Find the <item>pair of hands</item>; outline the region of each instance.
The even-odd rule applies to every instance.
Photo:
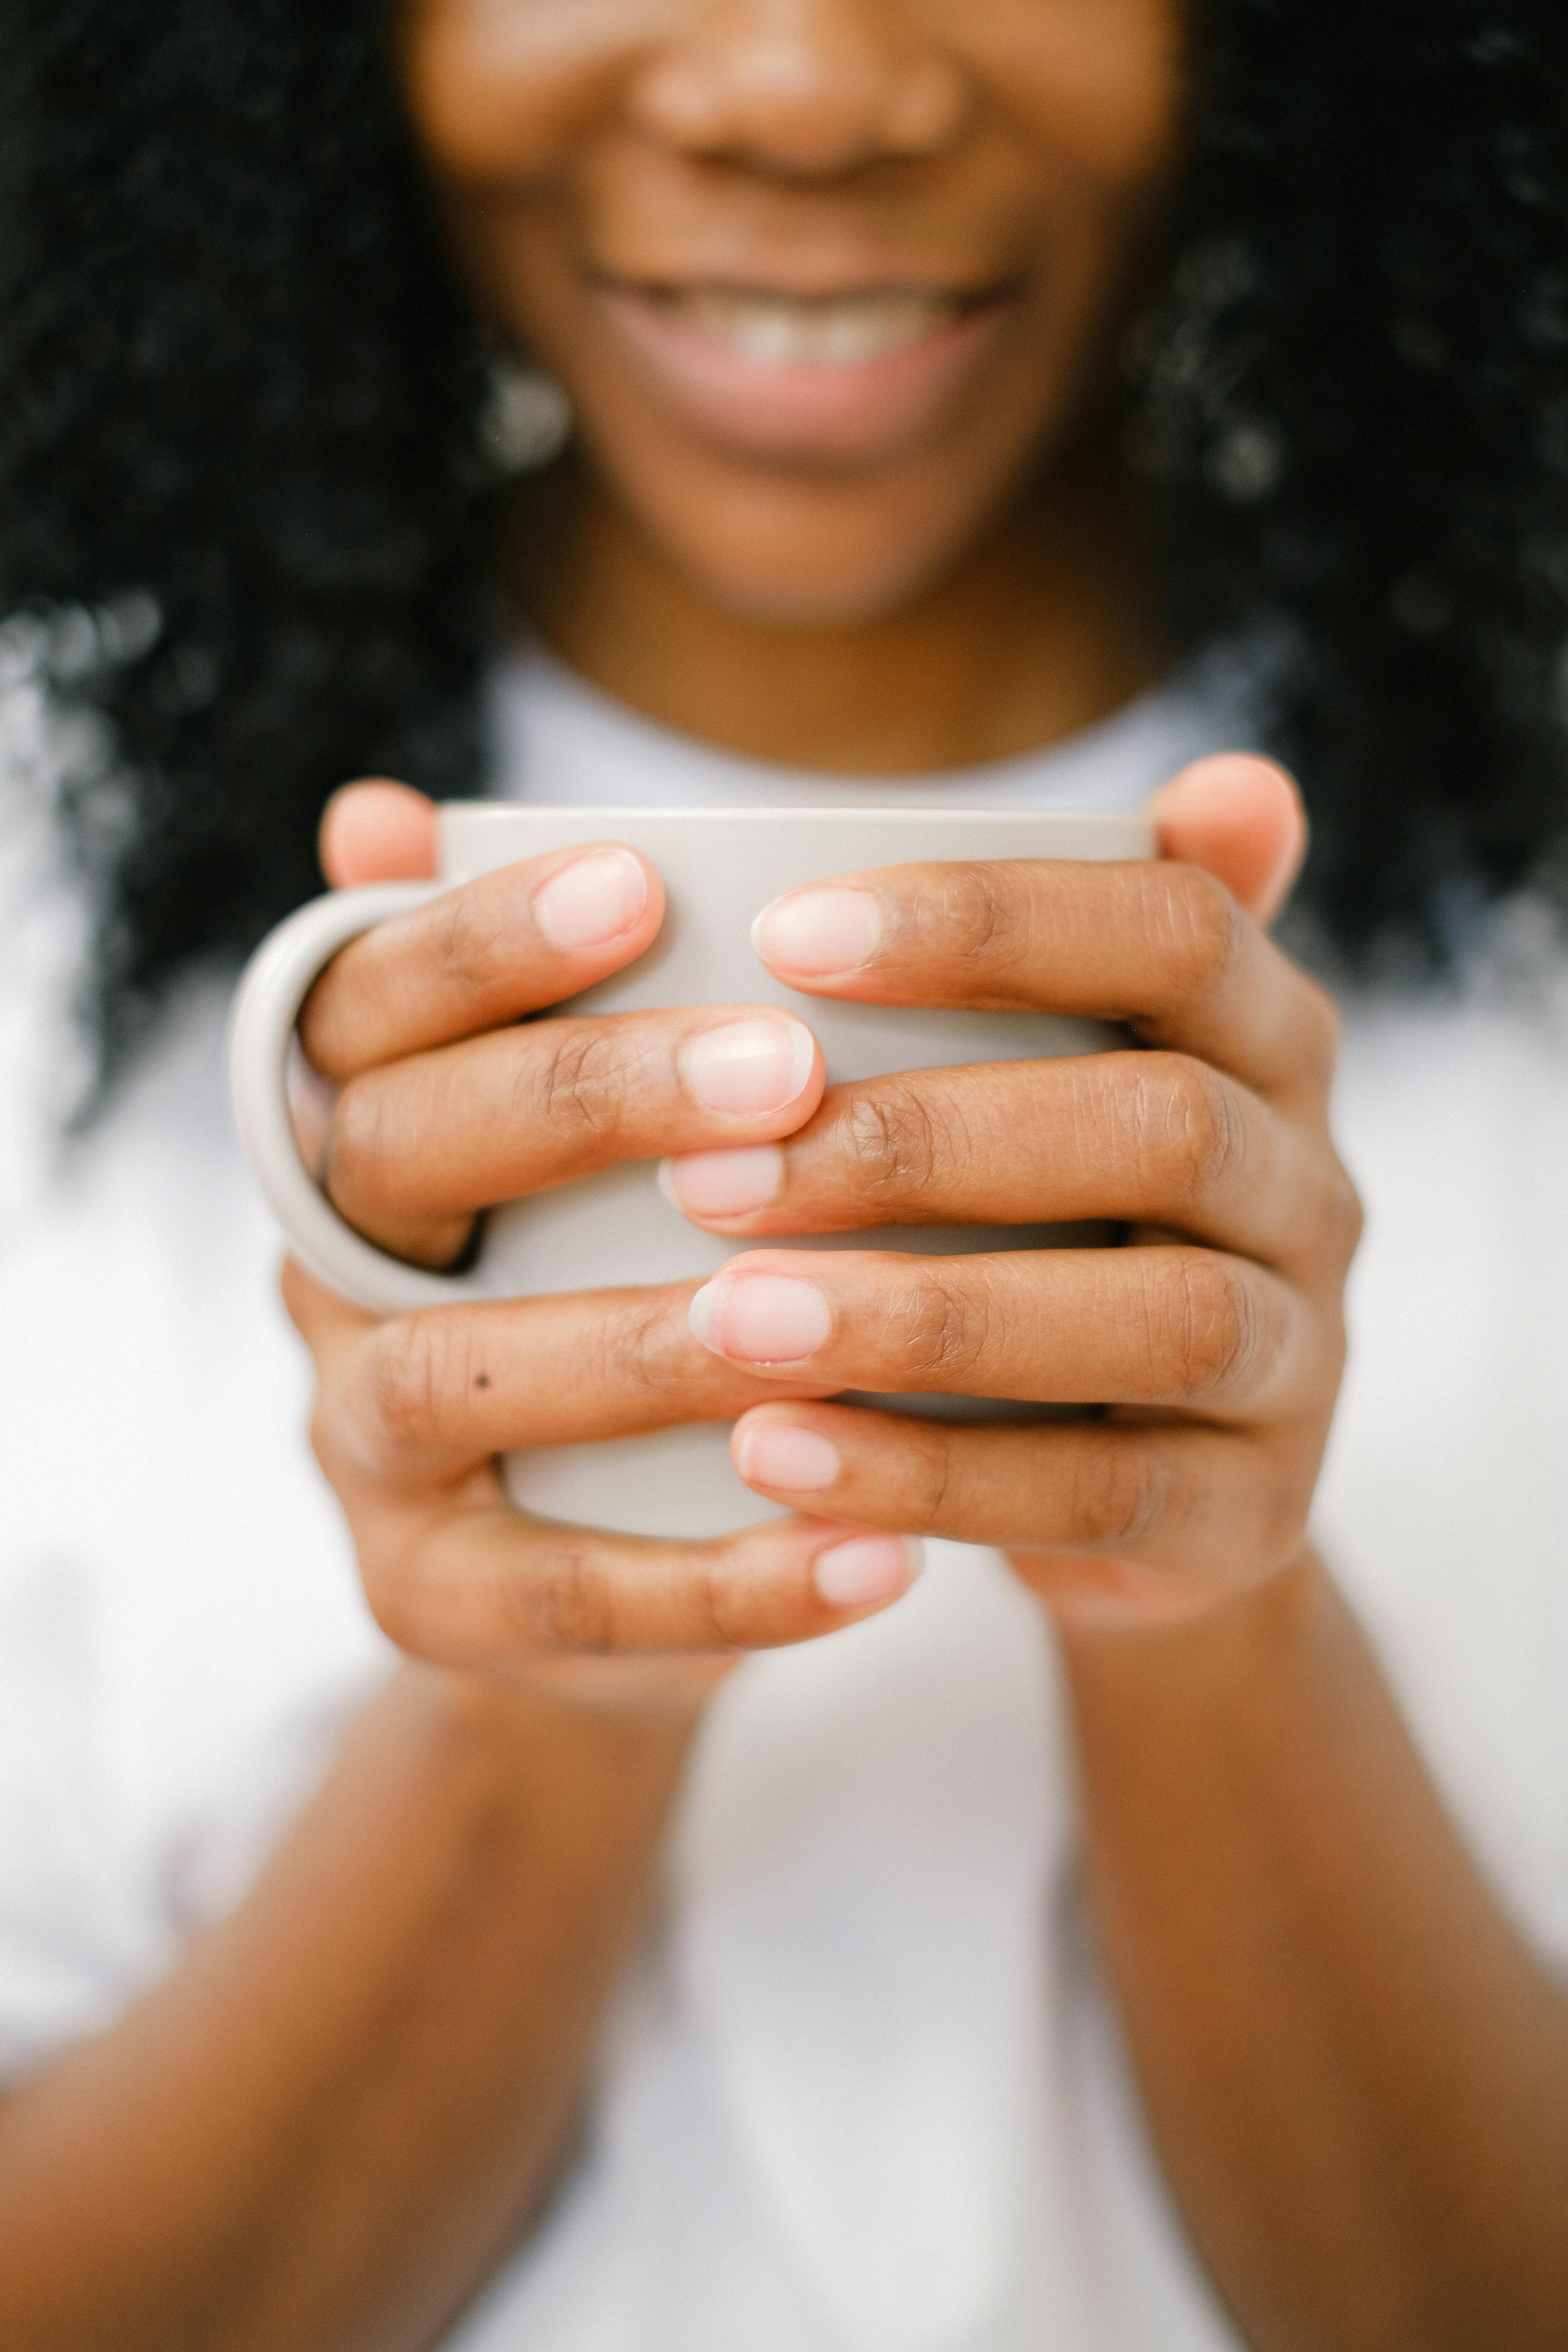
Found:
[[[452,1667],[500,1667],[622,1705],[699,1698],[742,1650],[814,1636],[889,1604],[912,1579],[920,1533],[995,1545],[1058,1612],[1144,1615],[1206,1610],[1298,1555],[1343,1361],[1342,1292],[1360,1214],[1326,1125],[1337,1022],[1327,998],[1264,935],[1298,868],[1306,833],[1293,786],[1268,762],[1237,756],[1199,762],[1164,788],[1153,807],[1164,864],[901,866],[787,896],[758,925],[762,960],[802,992],[871,1003],[1063,1012],[1125,1022],[1148,1050],[931,1072],[829,1088],[810,1033],[771,1008],[715,1008],[527,1022],[643,952],[663,913],[658,874],[627,849],[561,852],[483,878],[351,944],[317,983],[300,1022],[307,1057],[334,1087],[318,1160],[335,1205],[373,1240],[420,1263],[450,1263],[483,1210],[628,1158],[664,1155],[666,1187],[694,1223],[735,1239],[740,1254],[712,1282],[449,1307],[377,1324],[289,1267],[284,1295],[319,1370],[313,1443],[348,1517],[372,1609],[401,1645]],[[733,1460],[749,1486],[797,1514],[702,1545],[637,1539],[526,1519],[508,1504],[495,1459],[503,1451],[734,1418]],[[1125,1223],[1126,1246],[955,1258],[766,1250],[767,1236],[891,1224],[1042,1223],[1089,1219]],[[323,824],[323,866],[337,885],[434,871],[433,810],[405,788],[371,782],[340,793]],[[832,1403],[845,1391],[947,1391],[1083,1406],[1083,1418],[1039,1425],[946,1425]]]

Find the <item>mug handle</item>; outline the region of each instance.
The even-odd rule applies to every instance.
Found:
[[[296,1142],[288,1099],[288,1064],[298,1015],[312,983],[341,948],[388,918],[429,902],[451,886],[436,881],[374,884],[330,893],[300,908],[272,931],[253,954],[239,984],[230,1024],[229,1064],[233,1106],[241,1143],[258,1182],[297,1257],[311,1275],[350,1300],[378,1314],[389,1315],[475,1297],[472,1278],[444,1275],[407,1265],[374,1246],[342,1218],[307,1168]]]

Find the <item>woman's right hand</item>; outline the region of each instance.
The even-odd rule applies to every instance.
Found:
[[[700,1543],[627,1538],[525,1517],[508,1502],[496,1461],[500,1453],[736,1416],[780,1387],[721,1364],[691,1338],[684,1307],[700,1283],[458,1305],[377,1322],[289,1265],[284,1297],[318,1365],[315,1451],[348,1517],[372,1610],[400,1646],[450,1666],[499,1666],[617,1705],[682,1704],[708,1689],[737,1651],[804,1639],[866,1615],[908,1588],[915,1559],[900,1539],[796,1517]],[[658,873],[631,849],[606,845],[544,856],[484,877],[371,931],[342,951],[314,987],[300,1023],[307,1059],[332,1089],[317,1166],[339,1212],[379,1244],[426,1265],[452,1263],[485,1209],[629,1159],[765,1143],[793,1132],[815,1112],[825,1085],[821,1054],[805,1025],[772,1007],[709,1008],[527,1021],[640,955],[658,932],[664,903]],[[339,793],[322,824],[322,864],[334,885],[426,876],[435,866],[432,806],[406,789],[376,782]]]

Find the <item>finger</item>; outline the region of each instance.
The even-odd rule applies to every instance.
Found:
[[[310,1062],[328,1077],[341,1081],[378,1064],[494,1028],[566,998],[642,954],[658,930],[665,903],[654,867],[635,851],[612,843],[552,852],[486,876],[369,931],[342,950],[314,986],[300,1016],[300,1034]]]
[[[1331,1150],[1226,1075],[1184,1054],[1126,1053],[910,1073],[828,1090],[814,1118],[782,1142],[746,1150],[706,1150],[671,1159],[664,1179],[668,1193],[695,1224],[731,1234],[823,1233],[888,1224],[1050,1224],[1099,1218],[1146,1223],[1292,1269],[1314,1263],[1347,1225],[1339,1201],[1349,1186]]]
[[[499,1326],[527,1322],[529,1307],[579,1343],[589,1322],[615,1322],[621,1307],[621,1351],[644,1366],[644,1388],[671,1397],[666,1357],[654,1368],[637,1298],[611,1299],[605,1318],[597,1301],[541,1301],[437,1312],[378,1325],[289,1261],[282,1276],[284,1301],[323,1374],[314,1441],[353,1527],[370,1605],[394,1643],[447,1666],[495,1667],[512,1658],[752,1649],[808,1639],[885,1609],[920,1577],[920,1544],[825,1517],[773,1522],[708,1543],[658,1543],[528,1518],[507,1505],[489,1454],[511,1437],[482,1425],[458,1431],[441,1413],[488,1393],[484,1363],[509,1369],[513,1385],[495,1381],[501,1407],[522,1395]],[[340,1406],[355,1385],[373,1400],[378,1434],[389,1441],[405,1485],[385,1476],[376,1445]],[[423,1444],[426,1483],[405,1478],[422,1445],[418,1429],[401,1449],[405,1407],[438,1422],[437,1445]],[[612,1434],[611,1425],[589,1413],[590,1428],[556,1434]],[[405,1347],[420,1330],[431,1346],[423,1360]],[[437,1366],[457,1376],[451,1388],[427,1375]],[[692,1368],[713,1386],[690,1339]],[[378,1349],[391,1380],[375,1376]]]
[[[618,1162],[702,1144],[745,1145],[783,1135],[809,1117],[821,1097],[825,1070],[816,1039],[802,1022],[768,1007],[718,1008],[548,1020],[515,1026],[369,1070],[342,1087],[332,1106],[321,1170],[330,1195],[349,1222],[387,1248],[430,1264],[449,1263],[462,1246],[472,1213],[493,1202],[525,1196]]]
[[[435,804],[425,795],[388,779],[360,780],[340,789],[327,803],[319,831],[319,853],[323,873],[331,887],[340,888],[384,880],[426,878],[435,875],[437,866]]]
[[[1162,856],[1198,866],[1223,883],[1256,922],[1268,926],[1281,909],[1302,864],[1309,840],[1305,810],[1294,781],[1276,762],[1246,753],[1209,757],[1192,764],[1161,788],[1146,804],[1145,814],[1153,821]]]
[[[1018,1401],[1173,1407],[1218,1419],[1283,1417],[1296,1406],[1315,1367],[1317,1331],[1305,1300],[1275,1275],[1244,1258],[1182,1244],[1117,1249],[1051,1249],[959,1257],[909,1256],[882,1252],[757,1251],[733,1260],[695,1295],[688,1313],[700,1341],[733,1366],[828,1387],[879,1392],[947,1393]]]
[[[348,1302],[308,1274],[296,1259],[286,1256],[279,1273],[279,1289],[287,1312],[311,1355],[319,1372],[336,1370],[375,1326],[375,1318]]]
[[[353,1530],[369,1603],[386,1633],[404,1648],[447,1665],[490,1668],[512,1660],[627,1653],[722,1652],[801,1641],[871,1615],[905,1593],[921,1570],[919,1544],[813,1515],[697,1544],[625,1538],[527,1518],[507,1504],[489,1452],[494,1431],[468,1429],[460,1445],[425,1449],[426,1483],[390,1480],[342,1406],[366,1358],[389,1340],[395,1361],[400,1325],[377,1325],[289,1262],[281,1278],[286,1304],[324,1375],[312,1437]],[[478,1335],[461,1328],[574,1303],[538,1301],[401,1318],[401,1330],[447,1326],[426,1361],[458,1368],[458,1397],[486,1394],[472,1363],[502,1362],[494,1330]],[[364,1387],[394,1409],[383,1433],[397,1441],[396,1388],[378,1383],[373,1369]],[[404,1359],[402,1371],[429,1403],[440,1402],[415,1360]],[[578,1434],[613,1434],[601,1420]],[[396,1463],[405,1475],[418,1441]]]
[[[871,1615],[903,1596],[920,1571],[919,1546],[910,1539],[813,1519],[774,1520],[721,1539],[692,1544],[629,1538],[528,1518],[502,1505],[469,1511],[393,1512],[374,1503],[352,1508],[370,1604],[381,1626],[400,1647],[448,1666],[491,1668],[517,1660],[629,1654],[723,1653],[802,1642]]]
[[[758,1493],[793,1507],[873,1528],[1023,1550],[1045,1549],[1111,1556],[1183,1574],[1236,1572],[1288,1557],[1300,1540],[1310,1467],[1236,1432],[1170,1423],[1136,1424],[1099,1419],[1026,1427],[953,1425],[845,1405],[760,1405],[738,1421],[731,1443],[739,1475]]]
[[[695,1340],[687,1314],[695,1282],[647,1287],[460,1304],[374,1322],[319,1292],[305,1307],[308,1323],[289,1298],[321,1371],[318,1434],[336,1457],[390,1486],[409,1488],[451,1481],[473,1465],[502,1452],[636,1434],[687,1423],[731,1419],[756,1402],[779,1395],[781,1382],[728,1366]],[[822,1383],[805,1381],[782,1385],[802,1395],[821,1394]]]
[[[764,909],[752,930],[757,950],[771,971],[799,991],[868,1003],[1067,1013],[1123,1022],[1146,1042],[1197,1055],[1268,1094],[1326,1096],[1339,1026],[1328,996],[1276,949],[1222,884],[1195,866],[1151,861],[1107,863],[1019,860],[890,867],[785,894]]]

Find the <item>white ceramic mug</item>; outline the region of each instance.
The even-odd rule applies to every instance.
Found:
[[[658,1191],[652,1161],[626,1163],[492,1212],[476,1265],[459,1275],[419,1270],[380,1251],[342,1220],[299,1157],[289,1112],[287,1069],[295,1021],[310,985],[338,950],[376,923],[480,876],[543,853],[604,840],[629,844],[652,860],[664,880],[668,908],[658,938],[638,960],[553,1011],[607,1013],[689,1004],[775,1003],[805,1019],[822,1044],[829,1084],[910,1069],[1101,1051],[1120,1034],[1095,1023],[1045,1015],[887,1008],[800,995],[773,979],[751,949],[750,923],[780,891],[868,869],[923,860],[1127,859],[1153,855],[1152,829],[1142,816],[1017,810],[800,809],[587,809],[452,803],[439,812],[439,881],[373,885],[321,898],[285,920],[258,949],[242,981],[232,1025],[231,1069],[237,1125],[251,1166],[296,1255],[320,1279],[367,1308],[386,1315],[441,1303],[673,1281],[710,1275],[744,1245],[690,1226]],[[698,1537],[722,1532],[768,1515],[730,1464],[727,1424],[710,1423],[588,1444],[533,1449],[507,1458],[508,1487],[521,1506],[544,1516],[628,1532]],[[1082,1228],[900,1228],[768,1241],[765,1245],[895,1249],[943,1255],[1072,1242]],[[975,1409],[963,1400],[901,1399],[908,1409],[960,1416]]]

